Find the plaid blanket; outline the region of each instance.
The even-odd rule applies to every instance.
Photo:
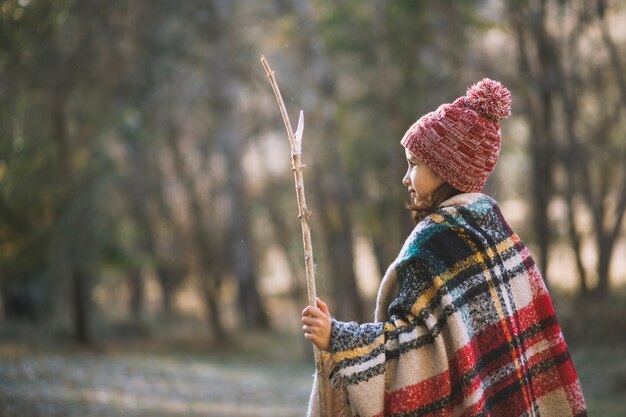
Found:
[[[542,278],[526,246],[507,224],[494,200],[480,192],[454,196],[416,226],[383,279],[377,299],[376,323],[362,324],[333,321],[329,361],[334,368],[329,401],[342,402],[348,415],[364,417],[381,416],[587,416],[580,385]],[[318,411],[314,400],[308,412],[314,416]],[[343,414],[338,409],[331,416]]]

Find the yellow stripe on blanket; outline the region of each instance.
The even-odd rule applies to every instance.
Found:
[[[481,251],[459,262],[444,273],[434,278],[433,285],[426,290],[416,301],[411,308],[411,314],[417,316],[420,312],[436,295],[440,288],[444,285],[446,281],[455,276],[461,271],[474,264],[484,262],[485,256]],[[345,360],[366,355],[384,343],[384,332],[372,343],[366,346],[360,347],[354,349],[338,352],[332,355],[335,362],[339,362]],[[515,245],[519,240],[518,235],[513,235],[495,246],[495,252],[500,254]],[[388,323],[384,324],[385,331],[391,331],[395,328],[404,327],[410,323],[400,320],[396,320],[395,326]],[[491,255],[493,248],[488,248],[487,253]]]
[[[418,298],[411,308],[411,313],[417,316],[424,308],[436,295],[441,287],[451,278],[455,276],[465,269],[474,264],[483,262],[484,258],[483,253],[479,252],[459,262],[442,274],[434,278],[433,285],[426,290]],[[514,246],[520,240],[515,234],[495,246],[495,252],[499,254]],[[491,256],[492,248],[487,248],[487,254]]]
[[[374,342],[369,345],[349,350],[338,352],[332,355],[335,362],[339,362],[344,360],[366,355],[372,351],[376,348],[384,343],[384,334],[381,334]]]

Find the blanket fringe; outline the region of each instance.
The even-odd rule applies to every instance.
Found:
[[[326,385],[326,397],[328,415],[334,417],[352,417],[353,415],[349,406],[346,388],[338,371],[336,373],[335,364],[329,353],[323,351],[322,356],[323,375],[328,376],[328,382]],[[308,417],[320,417],[319,397],[318,392],[320,386],[317,373],[314,376],[314,381],[307,414]]]

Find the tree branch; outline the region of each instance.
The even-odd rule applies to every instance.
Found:
[[[261,62],[269,79],[278,103],[282,118],[286,128],[291,148],[292,169],[294,174],[296,193],[303,238],[307,285],[309,304],[313,306],[317,304],[316,298],[315,277],[312,244],[308,220],[311,213],[308,209],[306,203],[302,170],[304,166],[301,162],[301,144],[303,129],[303,113],[301,110],[297,130],[295,136],[292,128],[283,99],[276,81],[274,73],[265,57],[261,56]],[[319,399],[321,416],[324,417],[328,416],[325,397],[327,381],[325,377],[321,350],[314,346],[315,365],[319,383]]]

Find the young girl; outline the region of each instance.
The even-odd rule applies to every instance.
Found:
[[[485,79],[468,89],[466,95],[420,118],[406,133],[401,141],[405,149],[408,170],[402,182],[409,189],[411,214],[417,225],[385,274],[378,293],[374,324],[345,323],[333,320],[325,303],[318,299],[318,306],[305,308],[302,315],[304,337],[326,352],[327,401],[330,405],[329,417],[344,415],[365,417],[376,416],[587,416],[585,404],[577,376],[559,327],[542,277],[527,248],[506,222],[496,202],[481,191],[498,158],[500,149],[500,120],[510,115],[511,98],[508,90],[496,81]],[[309,408],[309,415],[319,415],[316,380]]]

